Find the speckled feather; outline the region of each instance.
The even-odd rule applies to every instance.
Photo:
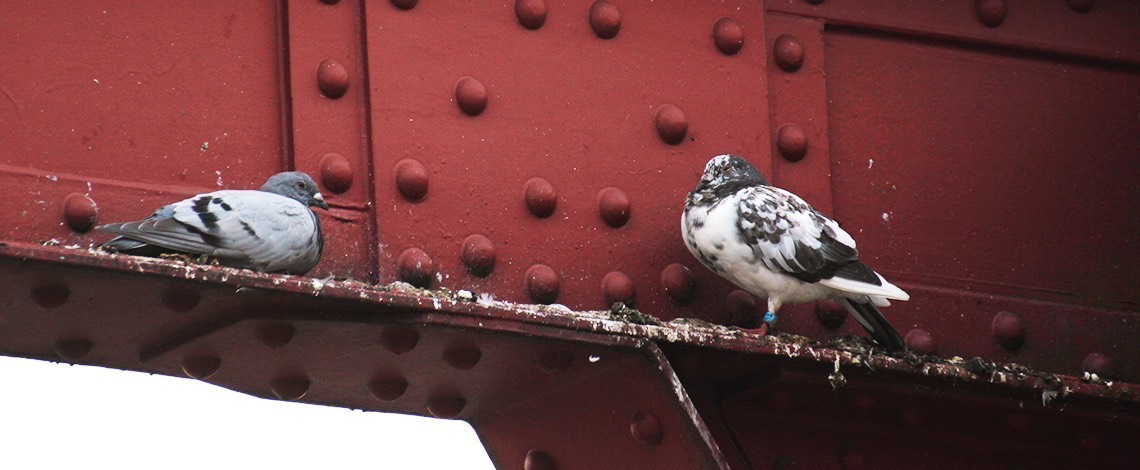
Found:
[[[775,313],[783,303],[797,303],[830,298],[842,301],[851,313],[882,343],[896,349],[903,347],[901,339],[873,305],[889,306],[889,299],[907,300],[909,296],[859,260],[855,240],[834,221],[820,213],[795,194],[768,185],[767,180],[750,164],[737,156],[723,155],[710,160],[696,189],[689,194],[682,219],[682,235],[689,251],[708,268],[748,291],[768,298],[769,311]]]

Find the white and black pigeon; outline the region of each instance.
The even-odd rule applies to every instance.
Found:
[[[909,294],[892,284],[859,260],[855,241],[835,221],[820,213],[795,194],[771,186],[753,165],[736,155],[721,155],[709,160],[696,190],[689,193],[681,221],[682,235],[688,250],[706,267],[749,292],[768,298],[768,311],[761,326],[762,333],[776,320],[775,314],[783,304],[832,299],[842,304],[883,348],[893,351],[904,350],[904,340],[875,306],[890,306],[888,299],[909,300]]]
[[[175,253],[212,256],[225,266],[291,274],[305,274],[319,262],[323,248],[323,237],[318,217],[308,207],[328,208],[316,184],[307,174],[300,172],[283,172],[272,176],[259,190],[223,190],[199,195],[162,207],[144,220],[98,226],[97,230],[120,235],[99,246],[105,250],[133,255],[154,256],[165,253]]]

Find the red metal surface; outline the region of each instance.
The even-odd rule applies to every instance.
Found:
[[[1077,442],[1095,458],[1133,457],[1125,442],[1137,423],[1133,382],[1140,376],[1140,269],[1138,172],[1140,92],[1139,8],[1132,2],[817,2],[384,2],[295,0],[256,4],[226,2],[156,5],[13,2],[2,16],[0,59],[0,229],[8,300],[0,319],[0,352],[202,377],[249,393],[421,414],[436,412],[473,421],[502,466],[596,464],[603,455],[635,466],[675,460],[716,465],[721,458],[700,432],[706,421],[724,458],[733,467],[979,464],[949,449],[1016,449],[993,463],[1081,464],[1080,459],[1035,442]],[[1063,408],[1023,408],[1057,385],[1038,376],[1003,384],[963,364],[857,355],[741,336],[728,330],[677,322],[656,328],[547,309],[489,307],[379,287],[400,280],[431,289],[470,290],[502,300],[604,310],[618,300],[665,321],[685,317],[722,324],[747,324],[759,310],[756,299],[708,273],[682,249],[677,226],[682,202],[709,156],[741,152],[776,181],[840,220],[859,242],[863,258],[913,295],[885,312],[917,353],[1014,362],[1055,374],[1077,396]],[[325,258],[307,280],[100,256],[34,245],[50,239],[84,248],[105,238],[89,231],[98,223],[142,217],[162,204],[212,189],[257,187],[269,173],[295,168],[314,175],[333,208],[320,214],[328,238]],[[575,357],[600,347],[621,366],[581,367],[597,376],[546,374],[497,356],[543,357],[550,344],[564,346]],[[833,305],[790,307],[781,330],[823,340],[859,332]],[[545,420],[580,421],[607,441],[622,442],[612,453],[577,456]],[[820,379],[837,356],[845,368],[861,360],[889,373],[854,374],[838,393]],[[889,450],[897,426],[913,429],[903,441],[920,451]],[[1118,381],[1112,388],[1081,382],[1083,370]],[[613,401],[577,402],[593,392],[617,396]],[[244,355],[259,357],[269,370],[231,359]],[[857,439],[840,433],[865,423],[868,429]],[[110,295],[106,288],[140,292],[135,298]],[[673,392],[671,363],[686,390]],[[1070,429],[1051,438],[1037,428]]]

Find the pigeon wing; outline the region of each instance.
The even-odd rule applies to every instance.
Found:
[[[859,261],[855,242],[836,222],[817,212],[798,196],[778,188],[767,186],[758,186],[741,190],[738,211],[738,229],[743,242],[752,248],[753,253],[770,270],[792,276],[804,282],[813,283],[838,276],[880,286],[880,278],[868,267]]]

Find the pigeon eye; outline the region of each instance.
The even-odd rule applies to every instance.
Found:
[[[299,189],[305,189],[306,185],[303,181],[299,181],[296,183],[296,187]]]

